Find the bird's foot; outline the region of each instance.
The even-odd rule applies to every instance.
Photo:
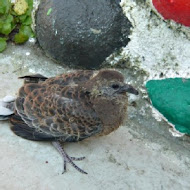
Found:
[[[84,174],[87,174],[87,172],[86,172],[80,168],[75,164],[74,163],[73,161],[80,161],[86,158],[84,157],[80,157],[78,158],[74,157],[70,157],[64,150],[59,141],[53,141],[52,143],[53,145],[58,151],[61,155],[63,159],[64,163],[63,167],[63,171],[62,174],[66,172],[66,163],[68,163],[72,165],[75,169]]]

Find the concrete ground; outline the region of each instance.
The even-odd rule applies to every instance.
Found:
[[[9,122],[5,121],[0,123],[0,189],[5,190],[37,190],[35,189],[44,190],[88,190],[86,189],[97,190],[105,189],[114,190],[190,190],[190,160],[189,141],[188,137],[176,138],[171,135],[168,131],[168,125],[163,120],[159,122],[153,118],[151,109],[147,100],[141,100],[140,96],[136,101],[137,107],[130,106],[128,112],[128,121],[115,132],[105,137],[94,138],[78,143],[65,144],[65,149],[71,156],[86,156],[86,160],[76,163],[83,169],[88,172],[88,175],[81,174],[68,165],[68,172],[62,175],[62,160],[59,154],[50,143],[34,142],[25,140],[16,136],[11,132]],[[17,79],[17,77],[32,73],[39,73],[47,76],[51,76],[68,71],[56,64],[46,57],[36,44],[28,43],[23,46],[16,46],[9,44],[7,50],[0,55],[0,98],[9,95],[16,95],[18,88],[22,85],[22,81]],[[130,76],[130,70],[121,71],[127,76]]]

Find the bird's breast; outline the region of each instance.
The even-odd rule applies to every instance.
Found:
[[[123,98],[123,99],[112,100],[102,99],[97,100],[95,104],[94,103],[94,108],[98,116],[102,122],[104,127],[103,126],[102,135],[106,135],[117,129],[123,122],[126,117],[127,113],[127,98]]]

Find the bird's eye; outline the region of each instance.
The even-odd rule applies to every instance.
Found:
[[[117,90],[119,87],[119,85],[117,84],[112,84],[112,88],[115,90]]]
[[[88,91],[86,91],[85,94],[88,95],[91,93]]]

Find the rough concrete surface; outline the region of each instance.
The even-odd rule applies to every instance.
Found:
[[[188,38],[181,32],[175,32],[164,22],[154,15],[151,23],[149,16],[150,10],[141,1],[138,6],[133,0],[123,0],[124,5],[123,10],[130,10],[130,14],[126,13],[134,25],[134,29],[131,35],[131,40],[129,44],[124,50],[121,56],[124,60],[129,56],[130,62],[129,68],[122,69],[121,71],[125,76],[127,81],[140,90],[140,95],[136,99],[132,96],[129,97],[131,106],[129,106],[128,115],[128,121],[115,132],[105,137],[94,138],[78,143],[65,144],[65,150],[72,156],[86,156],[86,160],[76,163],[83,169],[88,172],[88,175],[83,175],[68,165],[68,172],[62,175],[62,160],[59,154],[50,143],[45,143],[28,141],[18,137],[11,133],[9,122],[0,122],[0,189],[6,190],[63,190],[99,190],[103,189],[116,190],[190,190],[190,153],[189,149],[190,145],[190,137],[184,136],[179,138],[173,137],[169,131],[169,125],[162,119],[155,119],[155,113],[154,115],[143,84],[150,78],[157,78],[163,72],[164,77],[173,76],[189,76],[189,69],[188,64],[190,59]],[[17,79],[17,77],[32,73],[39,73],[49,77],[68,71],[56,64],[45,56],[36,44],[27,42],[24,46],[16,46],[9,44],[7,50],[0,54],[0,98],[9,95],[16,95],[18,88],[22,85],[22,81]],[[171,56],[167,56],[169,52],[175,53],[175,57]],[[169,50],[167,44],[171,46]],[[177,62],[178,66],[173,63]],[[154,24],[158,21],[158,25]],[[165,55],[164,50],[167,51]]]
[[[162,72],[162,77],[190,77],[190,27],[185,27],[175,23],[174,21],[165,21],[156,14],[150,0],[146,0],[146,3],[140,0],[121,0],[121,5],[125,14],[128,17],[134,28],[133,29],[130,37],[131,41],[129,43],[124,49],[122,53],[122,58],[129,59],[131,66],[135,66],[147,72],[147,79],[159,79]]]
[[[93,189],[97,190],[102,189],[118,189],[123,190],[127,189],[131,190],[136,189],[140,190],[149,189],[190,189],[189,179],[190,171],[189,150],[181,145],[180,141],[170,135],[166,123],[165,130],[159,134],[149,127],[150,122],[146,124],[147,116],[142,117],[141,104],[137,98],[137,108],[129,107],[129,120],[125,126],[121,126],[117,131],[105,137],[94,138],[78,143],[65,144],[65,148],[70,155],[77,156],[86,156],[86,160],[76,163],[90,174],[84,175],[68,166],[68,172],[62,176],[62,160],[58,152],[54,149],[50,143],[31,142],[20,138],[14,135],[9,128],[10,124],[7,122],[0,123],[0,182],[0,189],[7,189],[32,190],[38,189],[42,190],[77,189]],[[22,82],[16,78],[25,74],[34,73],[46,74],[46,76],[51,76],[62,72],[66,72],[66,70],[55,64],[43,55],[40,49],[35,45],[29,43],[23,46],[15,46],[10,44],[5,52],[0,55],[0,76],[1,80],[0,87],[0,97],[7,95],[15,95]]]

